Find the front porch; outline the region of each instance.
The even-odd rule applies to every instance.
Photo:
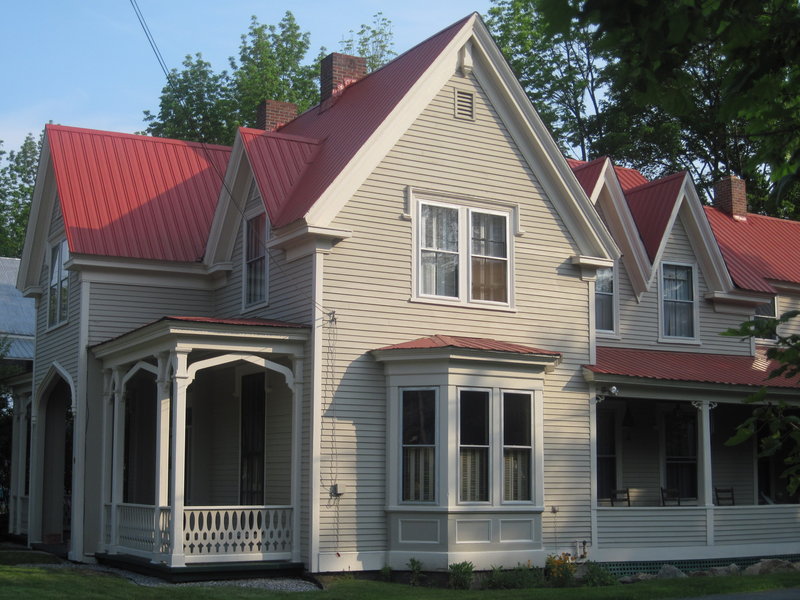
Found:
[[[106,560],[122,557],[138,559],[172,570],[194,565],[215,565],[267,561],[277,564],[299,563],[300,514],[298,510],[303,351],[306,335],[304,328],[252,321],[187,323],[169,318],[143,328],[149,330],[148,343],[140,345],[141,329],[95,347],[94,352],[103,363],[106,389],[103,418],[103,504],[100,518],[101,556]]]

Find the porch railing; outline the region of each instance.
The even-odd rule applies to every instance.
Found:
[[[717,544],[769,543],[796,542],[800,537],[800,505],[727,506],[714,508],[714,526],[715,540]]]
[[[290,506],[234,506],[228,507],[208,506],[206,507],[192,507],[184,509],[184,552],[188,560],[191,556],[214,555],[260,555],[269,554],[290,556],[292,547],[292,510]]]
[[[267,557],[277,559],[290,558],[292,549],[292,508],[288,506],[209,506],[205,507],[186,507],[183,512],[183,552],[189,562],[202,562],[206,556],[217,560],[254,560]],[[116,540],[113,540],[112,517],[114,513],[112,505],[108,504],[104,506],[105,514],[105,525],[103,535],[108,547],[115,546],[133,554],[151,557],[162,556],[170,553],[171,508],[134,504],[119,504],[116,511]]]

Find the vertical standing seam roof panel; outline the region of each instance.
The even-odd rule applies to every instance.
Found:
[[[669,220],[686,176],[685,172],[681,172],[626,191],[625,197],[649,257],[653,262],[663,239]]]
[[[638,170],[630,168],[615,166],[614,169],[621,187],[625,192],[636,187],[647,184],[648,181]]]
[[[231,148],[158,138],[51,125],[46,129],[69,246],[72,253],[173,261],[192,262],[202,259]]]
[[[606,160],[605,156],[589,162],[578,161],[571,159],[566,159],[569,165],[581,186],[584,190],[587,196],[591,196]]]
[[[289,200],[274,221],[274,226],[281,226],[303,217],[395,107],[470,19],[470,15],[409,50],[386,65],[346,88],[338,95],[305,112],[283,127],[280,132],[324,141],[315,160],[314,165],[296,186]]]
[[[713,207],[705,207],[705,212],[718,243],[734,283],[741,288],[757,292],[776,293],[767,280],[777,280],[800,284],[800,222],[747,213],[745,219],[736,219]]]

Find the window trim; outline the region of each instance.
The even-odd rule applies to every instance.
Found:
[[[700,345],[701,341],[699,335],[699,293],[697,265],[693,263],[687,263],[676,261],[662,261],[658,270],[658,343],[686,343]],[[666,335],[664,331],[665,308],[664,285],[664,266],[671,266],[684,267],[691,270],[692,292],[692,322],[693,336],[674,336]]]
[[[776,294],[770,301],[763,304],[771,304],[773,309],[773,315],[760,315],[756,313],[753,315],[752,320],[761,319],[770,319],[777,320],[780,314],[779,305],[779,298]],[[774,338],[765,338],[755,337],[754,340],[761,345],[774,345],[778,339]]]
[[[270,255],[267,246],[270,236],[270,222],[265,210],[259,208],[254,210],[249,211],[244,214],[243,225],[241,271],[242,283],[241,287],[242,291],[242,313],[263,307],[268,306],[269,302],[269,293]],[[248,259],[248,241],[251,221],[261,216],[264,216],[264,237],[262,241],[263,256],[264,262],[264,298],[250,303],[248,301],[249,290],[248,283],[248,267],[250,263],[260,257],[252,259]]]
[[[474,387],[459,387],[457,391],[456,404],[457,417],[456,422],[456,462],[455,466],[456,476],[456,496],[458,505],[476,506],[485,506],[494,504],[495,488],[495,474],[494,463],[496,459],[495,439],[498,426],[494,417],[494,390],[490,388]],[[461,438],[461,431],[462,413],[461,408],[462,392],[479,392],[487,394],[487,445],[462,445]],[[487,500],[462,500],[461,493],[462,470],[461,465],[461,451],[463,447],[472,448],[487,448]]]
[[[46,331],[50,331],[58,328],[69,322],[70,275],[65,266],[62,273],[60,268],[65,265],[70,259],[68,240],[64,238],[57,241],[54,241],[49,244],[48,267],[47,302],[47,324]],[[59,260],[59,275],[55,319],[51,321],[51,301],[52,297],[51,290],[53,287],[52,281],[55,267],[54,260]],[[66,294],[61,293],[65,286],[60,284],[66,280]],[[64,317],[60,318],[63,311]],[[62,257],[66,254],[66,259]]]
[[[438,506],[440,497],[440,466],[443,454],[440,442],[441,419],[439,397],[439,385],[421,385],[419,386],[404,386],[398,387],[396,414],[398,435],[397,476],[397,504],[403,506]],[[403,500],[403,491],[404,455],[403,450],[405,446],[403,442],[403,407],[404,395],[405,391],[434,391],[434,412],[436,419],[434,431],[434,497],[433,501],[411,500]]]
[[[535,481],[536,473],[535,466],[536,458],[535,401],[535,393],[531,390],[515,390],[499,388],[499,402],[500,422],[499,443],[500,449],[498,462],[501,463],[500,474],[500,504],[509,505],[532,505],[535,497]],[[505,500],[505,452],[506,448],[522,449],[526,448],[530,450],[529,481],[529,500]],[[505,398],[506,394],[524,395],[528,397],[530,420],[529,424],[530,440],[530,446],[505,445],[504,419],[505,415]]]
[[[467,198],[439,198],[426,194],[413,198],[412,236],[413,254],[411,301],[505,311],[514,310],[514,247],[513,238],[521,234],[518,228],[518,215],[516,207],[511,205]],[[422,250],[423,232],[422,209],[424,205],[436,206],[457,210],[459,231],[458,240],[458,296],[445,296],[423,293],[422,260]],[[505,219],[506,267],[506,302],[472,299],[472,257],[471,220],[474,213],[497,215]]]
[[[602,267],[597,269],[598,272],[603,269],[612,269],[612,291],[610,295],[612,299],[612,308],[611,306],[613,324],[613,328],[609,330],[607,329],[600,329],[597,324],[597,320],[596,316],[597,310],[597,293],[609,294],[606,292],[598,292],[595,281],[594,297],[592,303],[592,308],[595,312],[594,317],[595,333],[598,337],[609,338],[619,338],[619,332],[619,261],[615,260],[613,267]]]

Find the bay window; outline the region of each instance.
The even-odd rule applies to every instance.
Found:
[[[66,321],[68,317],[69,275],[66,269],[65,265],[69,258],[69,252],[67,240],[62,240],[61,242],[52,246],[50,258],[50,272],[48,296],[48,326],[52,327]]]
[[[464,502],[487,502],[489,498],[489,391],[471,391],[463,390],[460,395],[460,440],[459,451],[460,473],[459,477],[460,485],[459,499]]]
[[[531,491],[531,467],[532,449],[531,426],[531,398],[529,394],[505,392],[503,396],[503,501],[528,501],[532,500]]]
[[[402,390],[402,500],[409,502],[434,502],[436,485],[436,395],[434,389],[423,389],[419,390]]]
[[[696,305],[693,267],[688,265],[668,264],[663,264],[661,281],[662,317],[662,335],[666,337],[695,338],[695,315]]]
[[[509,304],[510,288],[509,215],[503,212],[429,202],[420,202],[417,257],[418,296],[443,299],[465,303]]]

